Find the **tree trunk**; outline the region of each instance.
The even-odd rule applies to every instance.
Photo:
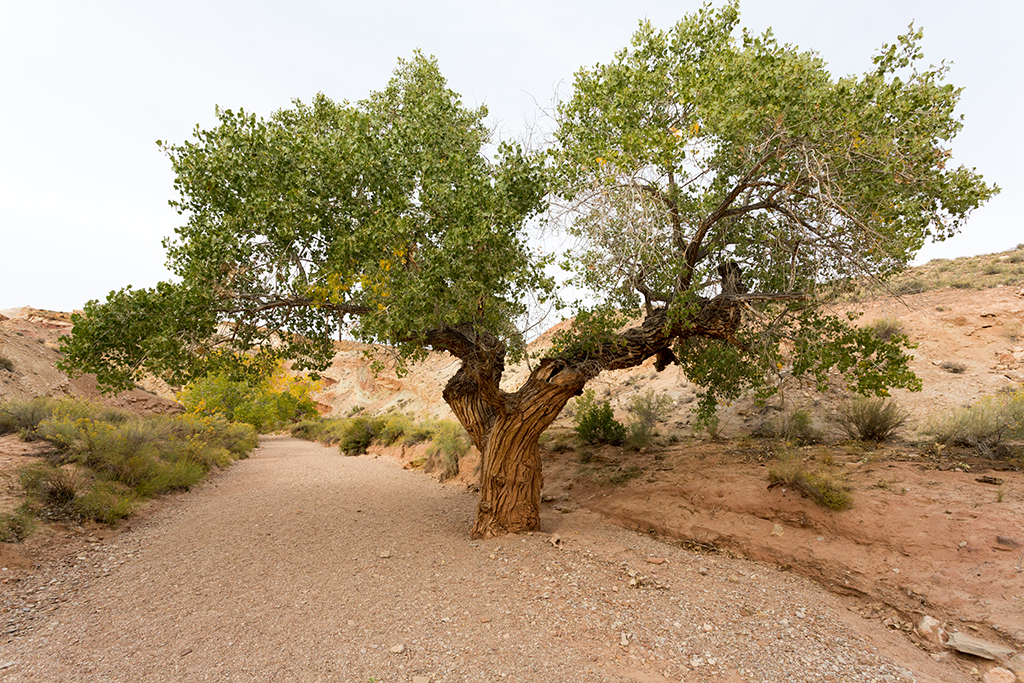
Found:
[[[511,533],[539,530],[540,524],[539,508],[543,480],[539,449],[539,431],[536,424],[525,421],[522,415],[511,415],[498,419],[491,431],[483,455],[480,478],[480,497],[476,519],[470,535],[474,538],[486,538]]]
[[[498,387],[504,367],[504,345],[494,337],[467,325],[440,328],[429,333],[428,342],[436,349],[448,350],[463,361],[443,392],[444,398],[481,453],[480,499],[472,537],[485,538],[511,533],[539,530],[541,489],[543,484],[538,438],[556,418],[569,399],[581,393],[586,383],[604,369],[635,367],[654,355],[659,371],[676,359],[669,348],[674,338],[697,335],[733,341],[739,317],[735,295],[704,302],[700,309],[685,321],[671,321],[663,308],[652,313],[638,326],[619,333],[610,340],[586,351],[542,360],[519,390],[509,394]]]

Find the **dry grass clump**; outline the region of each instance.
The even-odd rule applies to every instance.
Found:
[[[967,367],[964,363],[946,360],[941,362],[940,368],[948,372],[955,374],[961,374],[965,372]]]
[[[812,498],[819,505],[837,511],[848,509],[853,506],[853,500],[843,474],[839,471],[824,465],[817,465],[812,469],[799,459],[794,457],[783,457],[769,469],[769,488],[782,486],[796,490],[804,496]]]
[[[862,441],[879,442],[889,440],[908,418],[908,414],[895,400],[873,397],[857,397],[839,409],[837,422],[850,438]]]

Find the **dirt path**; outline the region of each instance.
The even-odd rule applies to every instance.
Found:
[[[516,681],[767,682],[778,681],[968,681],[972,678],[918,650],[898,634],[853,614],[840,599],[789,573],[720,556],[704,556],[605,524],[587,512],[545,513],[543,533],[477,542],[467,539],[476,498],[383,459],[340,457],[335,449],[273,436],[248,460],[240,462],[201,489],[176,500],[133,529],[51,568],[4,572],[6,635],[0,637],[0,679],[7,681],[314,681],[393,682]]]

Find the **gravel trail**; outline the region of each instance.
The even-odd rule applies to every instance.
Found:
[[[934,660],[873,620],[861,622],[838,598],[790,573],[721,556],[701,555],[605,524],[584,510],[565,514],[544,511],[544,532],[476,542],[467,538],[477,497],[382,459],[341,457],[336,450],[284,437],[269,437],[254,454],[126,532],[59,566],[30,571],[14,588],[4,585],[8,630],[0,642],[0,680],[13,682],[153,682],[176,681],[419,683],[507,681],[637,682],[970,681],[959,669]]]

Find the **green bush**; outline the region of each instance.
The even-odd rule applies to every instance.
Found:
[[[13,372],[14,368],[13,362],[7,356],[0,355],[0,369],[5,370],[8,372]]]
[[[339,442],[339,449],[346,455],[351,456],[365,454],[368,448],[380,432],[384,425],[384,420],[375,417],[357,416],[347,420]]]
[[[21,400],[11,400],[0,404],[0,434],[17,433],[31,433],[41,421],[51,416],[57,401],[47,398],[35,398],[27,401]]]
[[[621,445],[626,437],[626,427],[614,419],[613,413],[609,401],[597,401],[592,390],[588,390],[577,399],[575,413],[573,417],[576,432],[580,439],[587,443],[604,443],[614,445]]]
[[[17,511],[12,513],[6,513],[0,514],[0,542],[13,543],[19,542],[25,539],[31,532],[33,525],[32,520],[30,516],[21,511]]]
[[[840,409],[837,420],[840,426],[850,438],[873,442],[887,441],[907,420],[908,414],[895,400],[873,397],[860,397],[854,399]]]

